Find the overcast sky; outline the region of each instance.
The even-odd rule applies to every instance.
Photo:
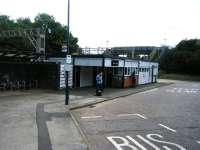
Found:
[[[183,39],[200,38],[200,0],[71,0],[71,31],[74,36],[78,37],[80,47],[86,47],[125,46],[159,46],[165,44],[173,46]],[[63,24],[67,24],[67,0],[0,0],[0,14],[8,15],[13,19],[21,17],[28,17],[32,19],[39,13],[47,13],[54,16],[57,20]]]

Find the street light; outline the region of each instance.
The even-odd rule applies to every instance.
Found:
[[[67,46],[68,50],[67,53],[71,52],[70,51],[69,47],[69,43],[70,29],[70,0],[68,0],[68,12],[67,21],[68,19],[67,26]]]
[[[69,54],[70,51],[69,46],[69,42],[70,28],[70,0],[68,0],[68,14],[67,19],[68,17],[67,21],[68,19],[67,28],[67,53]],[[66,84],[65,89],[65,105],[69,105],[69,94],[68,79],[68,71],[65,71],[65,86]]]

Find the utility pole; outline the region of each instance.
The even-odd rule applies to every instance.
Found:
[[[70,0],[68,0],[68,17],[67,21],[68,19],[67,30],[67,53],[69,54],[70,53],[69,44],[70,28]]]
[[[67,21],[68,19],[67,28],[67,54],[69,54],[70,53],[69,44],[70,28],[70,0],[68,0],[68,12]],[[69,72],[67,71],[65,71],[65,86],[66,84],[65,91],[65,105],[69,105],[69,93],[68,80]]]

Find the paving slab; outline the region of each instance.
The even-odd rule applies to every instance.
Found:
[[[32,92],[30,91],[15,91],[13,94],[7,93],[0,97],[0,149],[5,150],[62,150],[83,150],[87,149],[87,145],[84,142],[82,137],[72,119],[69,110],[69,108],[64,105],[64,96],[58,94],[41,92],[37,91]]]

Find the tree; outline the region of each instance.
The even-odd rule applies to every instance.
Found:
[[[14,20],[10,20],[9,16],[4,15],[0,15],[0,30],[6,30],[11,29],[15,27],[15,23]]]
[[[200,66],[200,40],[196,39],[192,39],[188,40],[183,40],[177,44],[177,46],[166,53],[162,58],[160,64],[161,69],[162,69],[169,73],[177,73],[196,74],[200,74],[200,70],[198,69]]]
[[[48,53],[52,53],[56,54],[62,53],[61,51],[63,43],[66,43],[67,35],[67,27],[63,25],[56,21],[54,17],[44,13],[40,14],[38,14],[35,18],[33,22],[28,18],[20,18],[15,21],[10,19],[9,16],[4,15],[0,15],[0,31],[3,30],[9,30],[24,29],[37,28],[41,28],[44,30],[46,37],[46,52]],[[0,48],[6,48],[4,47],[10,48],[14,48],[18,50],[28,50],[33,51],[33,47],[28,39],[17,37],[13,37],[15,38],[0,38]],[[74,53],[74,52],[78,51],[79,47],[77,43],[78,43],[78,38],[74,37],[70,32],[69,41],[70,53]],[[50,29],[51,33],[47,31]]]
[[[56,52],[60,53],[62,48],[62,46],[65,42],[66,44],[67,34],[67,26],[64,26],[62,25],[58,22],[56,22],[54,17],[44,13],[42,14],[38,14],[35,18],[34,27],[38,27],[42,28],[43,27],[46,31],[46,44],[47,52]],[[78,43],[78,38],[73,37],[72,33],[71,32],[69,35],[69,45],[70,53],[76,52],[77,51],[79,47],[77,43]],[[52,30],[51,31],[51,33],[47,33],[48,29]]]
[[[19,28],[23,29],[27,29],[32,28],[33,24],[30,19],[31,18],[20,18],[16,20],[16,26]]]

